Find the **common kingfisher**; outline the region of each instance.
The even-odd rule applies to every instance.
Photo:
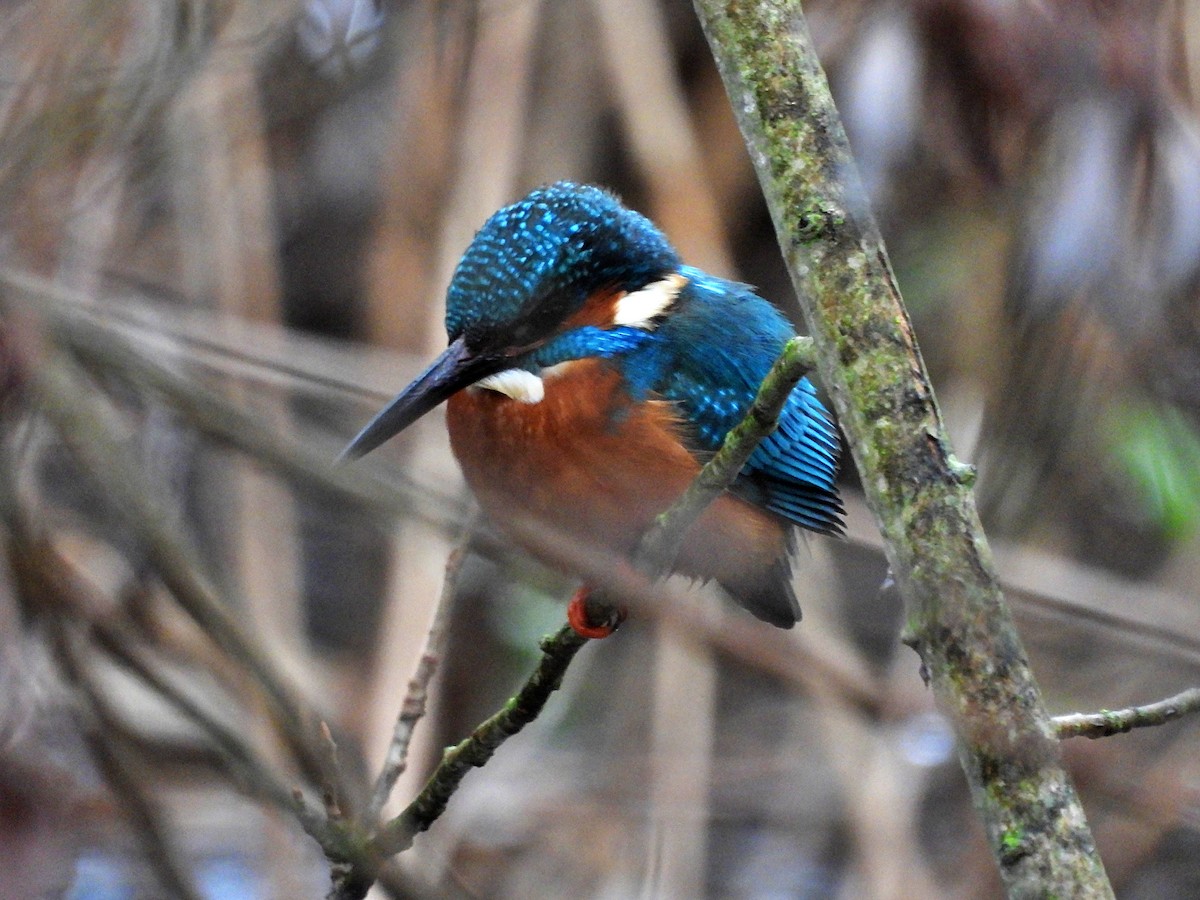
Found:
[[[447,291],[448,348],[361,431],[342,454],[357,459],[386,441],[445,400],[452,449],[484,512],[514,540],[553,565],[564,566],[518,520],[630,559],[655,517],[675,501],[749,408],[761,382],[794,332],[782,315],[750,288],[685,265],[656,225],[599,187],[560,182],[540,189],[491,215],[463,254]],[[790,557],[797,527],[824,534],[840,534],[843,510],[835,485],[840,447],[836,430],[807,378],[789,396],[776,430],[758,446],[731,489],[716,500],[689,531],[674,571],[720,584],[751,614],[781,628],[792,628],[802,614],[792,587]],[[597,636],[580,620],[573,601],[571,621],[582,634]]]

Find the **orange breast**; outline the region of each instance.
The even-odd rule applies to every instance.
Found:
[[[452,447],[467,480],[486,513],[503,529],[514,513],[562,535],[621,554],[630,554],[651,522],[684,491],[700,467],[680,441],[678,420],[667,402],[632,403],[611,365],[599,360],[581,360],[567,364],[545,380],[545,398],[537,404],[525,404],[493,391],[470,387],[450,398],[447,415]],[[694,577],[715,578],[731,587],[757,580],[785,550],[785,528],[777,517],[728,494],[714,503],[689,534],[677,570]],[[559,564],[518,530],[507,528],[514,538],[551,564]]]

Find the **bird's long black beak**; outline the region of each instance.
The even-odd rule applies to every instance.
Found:
[[[459,337],[421,374],[367,424],[342,452],[339,457],[339,462],[355,460],[370,452],[406,428],[422,416],[463,388],[506,367],[509,363],[504,356],[474,354],[466,346],[463,338]]]

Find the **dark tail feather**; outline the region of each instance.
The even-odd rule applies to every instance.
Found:
[[[781,628],[790,629],[801,619],[801,608],[793,590],[790,558],[790,554],[781,557],[768,569],[759,571],[756,578],[739,579],[738,583],[722,583],[722,587],[745,609],[759,619]]]

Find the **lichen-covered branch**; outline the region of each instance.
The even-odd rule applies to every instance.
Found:
[[[1200,712],[1200,688],[1191,688],[1163,700],[1142,706],[1129,707],[1121,710],[1104,710],[1094,713],[1080,713],[1055,717],[1053,721],[1057,736],[1061,739],[1077,737],[1099,738],[1126,733],[1137,728],[1151,727],[1166,724],[1189,714]]]
[[[912,329],[798,2],[789,0],[695,0],[697,8],[761,182],[817,352],[818,367],[849,440],[867,499],[884,537],[886,553],[907,608],[907,631],[923,660],[939,704],[956,726],[964,768],[1009,896],[1113,896],[1075,791],[1061,764],[1054,729],[1003,597],[971,492],[972,471],[954,459]]]
[[[462,780],[471,769],[483,766],[506,740],[520,731],[540,714],[551,694],[557,690],[568,667],[577,652],[588,641],[567,626],[542,641],[542,658],[536,670],[517,693],[502,709],[479,725],[469,737],[445,752],[441,761],[417,797],[396,817],[383,825],[369,843],[370,855],[381,861],[409,847],[415,835],[427,829],[441,814]],[[376,875],[374,870],[355,865],[341,872],[330,896],[339,900],[351,900],[365,896]]]

